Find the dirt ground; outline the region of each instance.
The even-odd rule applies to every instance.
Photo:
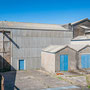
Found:
[[[63,90],[58,87],[66,87],[70,86],[71,88],[72,84],[63,80],[57,78],[43,71],[39,70],[31,70],[29,71],[12,71],[1,74],[4,76],[5,80],[4,83],[5,81],[4,87],[5,85],[5,90],[48,90],[49,87],[49,90]],[[75,89],[76,88],[72,89],[66,89],[69,90],[83,90],[79,88],[80,89]],[[53,88],[55,89],[52,89]]]
[[[87,73],[82,74],[74,72],[63,72],[65,71],[59,73],[63,73],[63,75],[57,75],[57,79],[58,78],[62,80],[66,81],[76,86],[82,87],[81,88],[81,90],[90,90],[90,74],[85,74]],[[88,88],[87,89],[87,87],[88,87]]]

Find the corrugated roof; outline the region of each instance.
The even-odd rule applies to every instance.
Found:
[[[74,49],[74,50],[78,51],[82,49],[88,45],[90,44],[71,44],[67,46],[69,46],[69,47]]]
[[[88,46],[90,46],[90,44],[70,44],[68,45],[53,45],[49,46],[46,48],[42,49],[42,51],[46,52],[55,53],[67,47],[68,47],[76,51],[78,51]]]
[[[58,24],[45,24],[35,23],[31,23],[17,22],[12,22],[4,21],[0,21],[0,28],[13,28],[26,29],[40,29],[53,30],[68,30],[66,29],[62,26]]]
[[[66,47],[68,45],[50,45],[52,46],[48,46],[47,48],[42,49],[42,51],[51,52],[51,53],[55,53],[60,50]]]

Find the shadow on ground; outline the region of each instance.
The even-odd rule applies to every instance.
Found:
[[[17,72],[13,66],[11,66],[0,54],[0,63],[3,62],[5,63],[1,63],[4,65],[0,66],[0,76],[1,74],[4,78],[4,90],[20,90],[16,85],[15,87],[16,74]],[[12,68],[13,72],[7,73],[10,71],[11,71]],[[0,81],[1,83],[1,78]],[[1,85],[0,88],[1,90]]]

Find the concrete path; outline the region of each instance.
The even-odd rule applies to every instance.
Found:
[[[71,86],[71,84],[62,80],[59,80],[59,79],[55,77],[51,77],[49,74],[42,71],[36,70],[32,70],[28,71],[15,71],[14,73],[14,71],[3,73],[3,75],[5,78],[5,90],[38,90],[48,88],[54,88],[58,87]]]
[[[20,72],[17,72],[16,79],[16,86],[22,90],[38,90],[46,88],[63,87],[61,86],[70,86],[71,84],[62,80],[60,80],[56,78],[52,77],[48,74],[47,73],[36,70],[29,70],[31,71],[27,71],[23,72],[24,71]],[[23,86],[22,84],[23,82]]]
[[[65,89],[70,90],[83,90],[81,89],[76,87],[69,83],[64,81],[65,80],[61,80],[55,77],[53,77],[47,73],[39,70],[32,70],[28,71],[14,71],[3,73],[3,75],[5,78],[5,90],[65,90],[63,89],[67,90]],[[86,90],[85,88],[84,90]]]

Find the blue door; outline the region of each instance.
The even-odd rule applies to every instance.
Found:
[[[24,70],[24,60],[19,60],[19,70]]]
[[[90,54],[85,54],[81,55],[81,64],[82,68],[90,68]]]
[[[68,55],[60,55],[60,71],[68,71]]]

